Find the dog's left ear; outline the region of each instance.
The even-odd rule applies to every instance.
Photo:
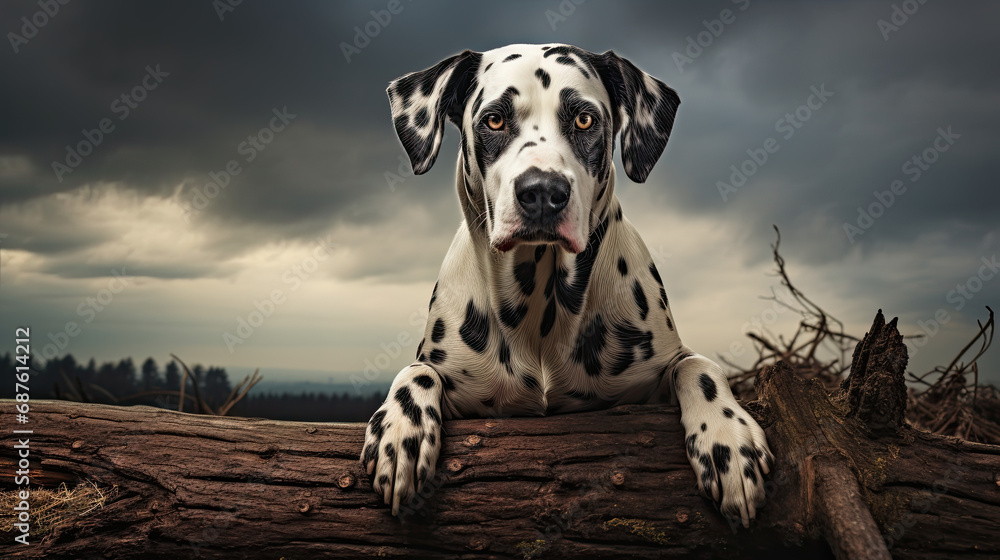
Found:
[[[390,100],[392,115],[396,132],[410,160],[414,173],[418,175],[425,173],[432,167],[439,151],[446,117],[460,127],[462,116],[472,83],[482,57],[481,53],[467,50],[459,54],[446,59],[428,69],[408,74],[390,82],[387,92]]]
[[[591,60],[611,98],[615,132],[621,131],[620,140],[623,164],[628,177],[638,183],[644,182],[664,150],[669,137],[680,100],[676,92],[654,77],[640,70],[630,62],[611,51],[593,56]]]

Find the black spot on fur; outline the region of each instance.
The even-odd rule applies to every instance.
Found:
[[[600,314],[596,314],[590,323],[580,332],[574,352],[573,358],[578,363],[582,364],[588,375],[593,376],[601,375],[602,367],[600,356],[606,344],[607,329]]]
[[[423,360],[419,358],[422,354],[422,349],[424,345],[425,341],[426,340],[422,338],[418,346],[416,353],[417,356],[419,361],[423,361]]]
[[[436,435],[432,432],[428,434],[428,439],[431,445],[435,445],[436,443]]]
[[[465,177],[464,184],[465,182],[465,190],[470,199],[474,196],[470,185],[471,171],[469,162],[470,158],[468,143],[465,133],[462,131],[460,142],[462,150],[462,159]]]
[[[527,296],[531,295],[535,287],[535,281],[536,265],[534,261],[525,261],[516,265],[514,269],[514,274],[522,292]]]
[[[432,350],[429,357],[431,362],[435,364],[439,364],[443,362],[446,358],[447,354],[445,350],[437,348]]]
[[[699,384],[703,392],[705,399],[710,402],[716,398],[717,394],[717,388],[714,382],[709,375],[702,373],[699,377]]]
[[[623,213],[620,203],[617,208],[616,219],[619,222],[623,220]]]
[[[701,431],[704,432],[707,430],[707,425],[706,423],[702,423],[701,426]]]
[[[480,89],[473,103],[472,108],[472,113],[473,118],[475,118],[481,106],[483,100],[483,96],[484,90]]]
[[[427,124],[428,120],[428,116],[426,108],[421,108],[416,114],[414,118],[414,123],[418,128],[422,128]]]
[[[635,280],[633,287],[633,295],[640,312],[640,319],[645,321],[649,309],[645,294],[639,281],[640,280]]]
[[[431,376],[426,374],[422,374],[414,377],[414,382],[421,387],[425,389],[428,389],[434,386],[434,382]]]
[[[441,417],[437,409],[432,405],[428,405],[425,409],[429,417],[435,422],[439,425],[442,423]],[[434,444],[433,440],[431,443]]]
[[[403,386],[397,390],[394,397],[402,409],[404,415],[408,417],[413,425],[419,425],[422,418],[422,412],[419,406],[417,406],[412,397],[409,387]]]
[[[744,445],[739,448],[739,453],[745,458],[749,460],[745,462],[745,465],[743,471],[744,476],[753,483],[756,484],[757,480],[756,466],[759,453],[749,446]]]
[[[723,408],[723,413],[726,418],[732,418],[734,414],[733,410],[727,407]]]
[[[607,184],[601,185],[601,189],[598,194],[596,198],[596,201],[600,201],[605,193],[607,186]]]
[[[442,318],[438,318],[435,322],[433,327],[431,336],[432,342],[437,343],[441,342],[445,333],[445,324]]]
[[[747,425],[747,422],[741,417],[738,418],[739,423],[743,425]]]
[[[555,59],[557,63],[575,67],[582,73],[584,77],[589,79],[589,75],[585,69],[581,66],[572,58],[568,56],[560,56]],[[545,56],[554,51],[554,49],[547,52]]]
[[[721,474],[727,473],[729,469],[729,464],[731,456],[731,449],[727,446],[720,444],[714,444],[712,450],[712,458],[717,471]]]
[[[649,269],[653,277],[659,286],[663,287],[663,283],[654,262],[649,264]]]
[[[384,474],[379,476],[378,481],[380,486],[384,488],[385,487],[389,484],[390,478],[388,475]]]
[[[524,318],[528,310],[527,304],[516,304],[511,301],[504,301],[499,310],[499,318],[503,324],[512,329],[516,328]]]
[[[485,67],[484,72],[484,73],[488,71],[489,71],[493,64],[494,63],[490,63]]]
[[[377,443],[371,443],[366,446],[364,453],[364,457],[361,464],[366,465],[372,461],[376,461],[378,456],[378,447]]]
[[[436,294],[438,287],[438,282],[435,283],[432,293],[432,296],[429,303],[428,311],[430,311],[436,299]]]
[[[544,89],[548,88],[551,82],[551,79],[548,73],[540,68],[536,70],[535,75],[540,80],[542,85]]]
[[[511,54],[502,61],[502,62],[506,62],[510,61],[515,60],[521,57],[523,55],[517,54]]]
[[[669,316],[667,316],[666,319],[666,323],[668,327],[669,330],[673,331],[674,329],[674,327],[671,320]]]
[[[553,327],[556,313],[556,304],[555,299],[549,299],[542,318],[540,329],[540,333],[542,337],[547,336]]]
[[[413,460],[416,459],[419,449],[419,440],[417,436],[412,436],[404,439],[402,443],[403,448],[404,448],[409,459]]]
[[[624,278],[628,273],[628,268],[625,258],[620,256],[617,263],[618,269],[620,273]]]
[[[532,147],[537,146],[537,143],[530,141],[522,145],[518,152],[519,153],[525,149],[529,147]]]
[[[612,376],[621,374],[635,362],[635,356],[634,349],[638,347],[643,352],[640,359],[647,360],[652,357],[654,351],[652,344],[652,331],[640,331],[632,323],[627,322],[622,324],[617,324],[612,327],[612,337],[618,341],[619,352],[611,362],[608,372]]]
[[[368,425],[371,434],[379,441],[383,436],[384,430],[383,422],[386,415],[386,410],[378,410],[371,418]]]
[[[506,341],[507,340],[501,340],[498,357],[501,364],[503,364],[508,372],[508,373],[513,374],[511,362],[511,356],[510,349]]]
[[[539,262],[546,252],[547,245],[540,245],[536,247],[534,255],[534,259],[536,263]]]
[[[443,386],[446,392],[449,392],[455,390],[455,385],[451,377],[446,374],[442,374],[442,380]]]
[[[387,442],[384,447],[384,452],[389,461],[394,461],[396,454],[394,446],[391,442]]]
[[[521,377],[522,381],[527,389],[532,391],[536,390],[540,387],[538,382],[536,378],[528,374],[523,374]]]
[[[483,353],[486,349],[489,337],[489,323],[488,318],[485,313],[480,312],[474,305],[472,300],[470,299],[467,305],[464,321],[459,331],[462,339],[468,346],[478,353]]]
[[[715,471],[710,457],[706,454],[699,456],[699,462],[703,468],[702,479],[703,484],[707,487],[715,480]],[[710,490],[708,493],[711,494]]]
[[[427,360],[426,355],[422,353],[417,357],[417,361],[422,362],[426,362]]]
[[[696,438],[697,438],[696,434],[690,434],[686,439],[686,447],[689,457],[696,458],[700,455],[695,448]]]
[[[595,261],[607,229],[607,221],[602,221],[589,236],[587,248],[576,256],[574,275],[572,285],[567,280],[568,272],[564,269],[559,269],[555,292],[560,304],[574,315],[580,312],[591,274],[594,261]]]

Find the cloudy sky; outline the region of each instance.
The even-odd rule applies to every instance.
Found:
[[[1000,5],[986,2],[767,2],[756,0],[669,3],[544,1],[527,3],[317,2],[201,2],[71,2],[48,16],[35,0],[0,3],[0,28],[8,38],[0,53],[0,332],[7,333],[0,351],[12,350],[15,325],[31,325],[34,355],[169,360],[169,354],[239,372],[258,367],[271,379],[346,377],[372,363],[375,382],[387,382],[413,357],[432,285],[461,215],[452,183],[458,134],[450,127],[437,166],[420,178],[410,175],[390,122],[386,82],[467,48],[481,51],[512,43],[566,42],[597,52],[612,49],[676,89],[682,100],[668,149],[645,184],[632,184],[619,169],[618,196],[658,262],[683,339],[708,356],[749,349],[742,331],[756,320],[787,334],[796,320],[760,299],[775,283],[770,255],[774,223],[783,231],[782,252],[797,286],[861,335],[879,307],[899,318],[903,332],[931,334],[910,365],[917,373],[948,362],[1000,300],[1000,275],[993,271],[1000,248],[1000,195],[994,167],[1000,146],[1000,75],[995,71]],[[981,362],[985,379],[1000,383],[1000,349]]]

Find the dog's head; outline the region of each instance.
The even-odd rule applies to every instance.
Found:
[[[417,175],[429,171],[437,156],[447,118],[462,131],[458,178],[460,200],[470,228],[483,230],[492,248],[504,252],[522,243],[556,243],[575,254],[585,248],[590,230],[597,225],[611,197],[606,194],[613,182],[613,150],[615,134],[621,132],[622,160],[629,178],[643,183],[665,148],[680,101],[675,91],[610,51],[599,55],[566,45],[514,45],[482,53],[466,51],[423,71],[412,73],[391,82],[388,89],[395,129]]]

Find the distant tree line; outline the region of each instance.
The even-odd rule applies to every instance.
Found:
[[[32,399],[55,399],[123,405],[147,405],[177,410],[179,398],[175,395],[180,389],[184,371],[174,359],[161,368],[151,356],[137,369],[131,357],[116,362],[107,362],[98,366],[93,358],[81,365],[71,354],[62,357],[46,361],[33,360],[30,392]],[[318,393],[290,394],[260,393],[252,391],[232,408],[228,415],[304,421],[367,421],[384,399],[384,393],[356,396],[347,393],[332,395]],[[197,365],[191,366],[185,389],[190,395],[196,382],[202,399],[214,409],[224,402],[233,390],[225,368]],[[11,353],[0,356],[0,379],[13,380],[17,365]],[[0,398],[13,398],[15,383],[11,382],[0,384]],[[193,411],[193,407],[186,403],[185,411]]]

